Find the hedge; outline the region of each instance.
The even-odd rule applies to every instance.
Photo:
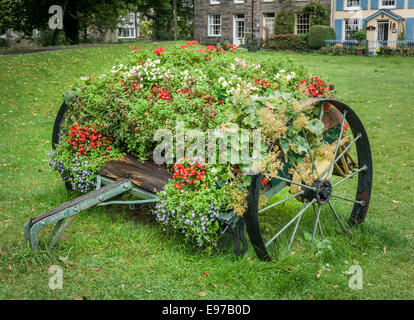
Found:
[[[278,50],[284,50],[303,51],[307,51],[308,49],[307,39],[307,35],[285,34],[276,34],[269,37],[265,42],[264,46],[271,49]]]
[[[318,25],[314,25],[316,26],[312,26],[309,32],[309,47],[312,49],[319,49],[324,45],[324,41],[327,40],[335,40],[336,38],[335,30],[332,28],[328,26]]]

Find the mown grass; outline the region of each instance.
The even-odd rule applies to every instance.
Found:
[[[325,76],[336,87],[337,97],[355,109],[363,121],[371,140],[374,162],[374,184],[370,210],[365,224],[355,229],[347,237],[341,234],[333,219],[326,221],[326,240],[318,240],[311,246],[306,233],[312,231],[311,212],[305,217],[291,255],[280,254],[278,259],[270,263],[258,261],[251,247],[244,257],[236,257],[231,250],[208,254],[184,245],[179,236],[166,236],[151,219],[146,208],[136,212],[118,206],[90,209],[76,218],[53,251],[32,252],[23,238],[23,225],[26,220],[78,196],[66,190],[57,174],[48,169],[47,154],[50,149],[53,122],[64,93],[74,79],[90,74],[98,75],[112,67],[129,49],[130,44],[112,47],[80,49],[0,57],[0,299],[303,299],[412,299],[414,295],[414,263],[412,184],[414,163],[412,155],[414,132],[413,116],[414,106],[414,60],[397,57],[332,57],[319,55],[282,53],[316,73]],[[350,266],[359,264],[363,271],[363,290],[351,290],[348,285],[350,275],[346,274]],[[48,268],[54,264],[63,267],[63,290],[50,290]],[[272,52],[261,52],[256,54],[258,58],[278,58],[279,54]]]

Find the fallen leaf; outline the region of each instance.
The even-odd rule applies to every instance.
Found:
[[[228,289],[228,286],[226,285],[223,287],[226,289]]]
[[[366,256],[368,254],[364,252],[363,254],[362,252],[362,256]]]
[[[210,272],[205,272],[204,277],[207,277],[209,273]]]
[[[401,202],[396,200],[392,200],[393,203],[401,203]]]
[[[387,249],[386,250],[386,245],[383,249],[384,254],[385,254]]]
[[[199,292],[199,294],[197,295],[201,296],[205,296],[208,294],[204,292]]]
[[[322,271],[322,270],[321,268],[318,272],[318,273],[316,277],[318,280],[320,278]]]
[[[12,262],[11,264],[10,262],[8,267],[11,272],[13,270],[12,266]]]
[[[136,287],[137,289],[141,290],[141,284],[137,284]]]
[[[123,284],[121,284],[121,288],[124,289],[125,287],[125,285]]]
[[[331,287],[336,288],[338,288],[338,285],[331,285]]]
[[[215,284],[212,285],[214,286],[212,287],[217,288],[217,285]]]

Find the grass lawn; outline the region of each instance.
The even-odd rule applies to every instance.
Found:
[[[133,212],[127,207],[112,206],[90,209],[76,218],[53,251],[43,250],[33,253],[23,238],[23,223],[29,219],[79,195],[66,190],[57,173],[48,169],[47,154],[50,150],[53,123],[64,93],[75,79],[90,74],[98,75],[109,70],[131,48],[130,44],[113,47],[78,49],[22,55],[0,56],[0,299],[71,299],[76,298],[99,299],[414,299],[414,223],[413,208],[414,92],[414,59],[397,57],[360,57],[352,56],[334,57],[321,55],[265,52],[256,53],[258,59],[288,57],[300,63],[335,86],[338,98],[354,108],[364,123],[371,141],[374,163],[374,184],[370,210],[364,225],[355,229],[347,236],[335,231],[325,233],[326,241],[317,240],[312,246],[304,233],[311,230],[311,224],[303,225],[293,246],[295,254],[267,263],[258,260],[251,247],[244,257],[236,257],[231,250],[210,254],[183,245],[178,236],[167,237],[148,215],[148,208]],[[48,285],[49,279],[48,269],[52,264],[63,267],[63,290],[51,290]],[[350,265],[360,265],[363,272],[363,290],[351,290],[348,285]]]

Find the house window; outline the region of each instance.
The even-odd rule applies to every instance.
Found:
[[[264,34],[264,38],[268,38],[266,37],[274,33],[274,27],[275,17],[275,13],[264,13],[263,16],[263,22]]]
[[[118,28],[118,37],[121,38],[135,38],[135,28]]]
[[[234,3],[237,4],[241,4],[245,2],[244,0],[234,0]]]
[[[220,0],[210,0],[210,4],[214,5],[215,4],[220,4]]]
[[[358,19],[345,19],[345,40],[348,40],[352,39],[353,35],[360,30],[360,20]]]
[[[380,0],[381,8],[395,8],[396,4],[396,1],[394,0]]]
[[[221,36],[221,15],[219,14],[215,14],[213,15],[209,15],[208,18],[208,36]]]
[[[347,0],[345,1],[346,7],[344,8],[349,9],[359,9],[360,7],[360,0]]]
[[[309,14],[296,14],[296,22],[295,33],[298,34],[305,34],[309,32],[310,26],[310,19]]]

